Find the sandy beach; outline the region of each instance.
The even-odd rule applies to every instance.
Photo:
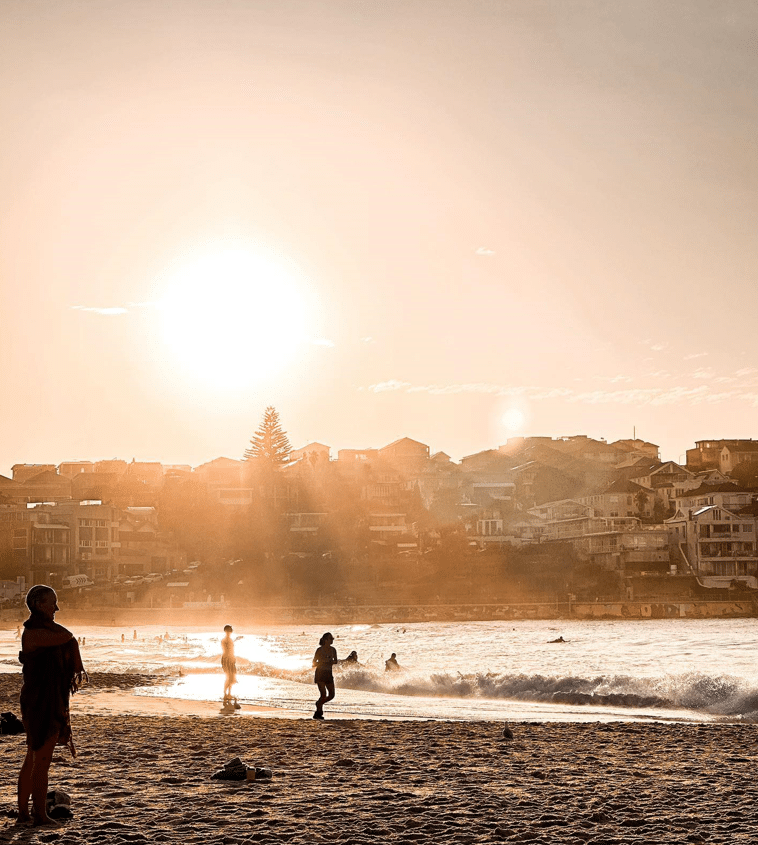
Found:
[[[53,761],[50,784],[71,794],[74,817],[58,830],[18,828],[3,818],[0,842],[116,843],[165,842],[198,843],[431,842],[607,843],[733,843],[758,841],[755,727],[742,725],[513,723],[513,740],[502,737],[503,723],[436,722],[259,718],[244,711],[233,716],[128,716],[81,713],[74,698],[73,721],[79,756],[74,760],[62,749]],[[3,812],[14,808],[15,777],[25,749],[24,737],[0,737],[3,762],[0,787]],[[237,755],[250,765],[271,767],[274,778],[268,782],[211,781],[212,773]],[[20,677],[6,674],[0,681],[2,708],[18,710],[12,701]]]

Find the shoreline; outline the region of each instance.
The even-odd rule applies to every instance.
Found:
[[[56,832],[13,828],[11,819],[0,821],[0,841],[11,843],[57,840],[64,844],[85,841],[194,843],[300,843],[447,842],[456,845],[497,842],[560,843],[733,843],[753,841],[758,817],[758,788],[753,775],[758,760],[752,727],[730,725],[512,723],[513,740],[503,738],[503,722],[399,722],[356,720],[228,719],[172,716],[149,717],[73,714],[73,728],[79,756],[73,761],[63,749],[55,753],[49,785],[71,795],[74,818]],[[15,780],[25,748],[22,737],[0,737],[5,764],[0,772],[0,802],[6,811],[13,806]],[[274,771],[271,781],[214,781],[210,775],[237,755],[249,766],[264,766]]]

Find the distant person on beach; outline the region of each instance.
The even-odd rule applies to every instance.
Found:
[[[346,664],[358,664],[358,656],[357,651],[353,650],[345,659],[339,662]]]
[[[137,638],[137,633],[136,629],[134,629],[133,634],[133,639],[136,640]]]
[[[27,752],[18,778],[18,824],[58,826],[57,822],[48,816],[46,805],[49,769],[55,747],[61,745],[69,747],[72,756],[76,756],[71,730],[69,706],[70,694],[75,692],[86,682],[87,676],[82,663],[77,641],[72,633],[53,620],[58,607],[56,592],[47,585],[35,585],[26,594],[26,603],[31,615],[24,623],[19,659],[23,667],[23,683],[20,694],[20,710],[27,737]],[[32,813],[28,812],[30,796],[32,801]]]
[[[400,666],[396,658],[396,653],[393,652],[389,658],[385,662],[385,671],[396,671],[400,669]]]
[[[223,699],[224,704],[232,703],[236,703],[236,699],[233,695],[232,690],[233,685],[237,683],[236,668],[236,661],[234,649],[234,640],[232,639],[233,627],[227,624],[224,628],[224,636],[221,640],[222,652],[221,663],[225,676],[225,681]]]
[[[320,639],[318,648],[315,653],[312,664],[315,669],[315,675],[314,680],[318,687],[320,696],[315,705],[316,708],[313,719],[324,720],[323,705],[335,698],[335,687],[333,675],[333,667],[338,661],[336,649],[332,645],[335,637],[327,631]]]
[[[548,641],[548,644],[563,643],[568,642],[561,636],[560,636],[554,640]]]

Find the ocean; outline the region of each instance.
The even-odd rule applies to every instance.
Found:
[[[388,718],[533,721],[758,721],[758,665],[756,659],[757,619],[701,620],[671,619],[635,621],[531,621],[350,625],[332,628],[339,658],[356,649],[360,664],[335,669],[337,696],[325,709],[328,718]],[[220,629],[140,626],[134,640],[132,628],[76,627],[74,633],[87,639],[82,649],[85,664],[90,671],[159,674],[161,683],[138,688],[135,695],[220,702],[224,683],[220,665]],[[284,625],[262,628],[235,626],[238,683],[234,690],[241,704],[265,705],[301,714],[311,713],[317,694],[310,662],[324,627]],[[0,631],[0,671],[20,671],[16,658],[19,645],[14,629]],[[384,661],[395,651],[402,670],[387,673]]]

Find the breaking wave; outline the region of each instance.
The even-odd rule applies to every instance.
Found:
[[[758,722],[758,690],[743,679],[727,675],[711,676],[693,672],[656,678],[615,675],[592,677],[485,673],[424,675],[407,671],[389,674],[364,668],[343,668],[335,673],[336,686],[360,691],[408,696],[548,702],[557,704],[623,707],[637,709],[685,709],[713,716]],[[312,684],[312,670],[302,671],[283,670],[264,664],[251,664],[243,669],[245,673]]]

